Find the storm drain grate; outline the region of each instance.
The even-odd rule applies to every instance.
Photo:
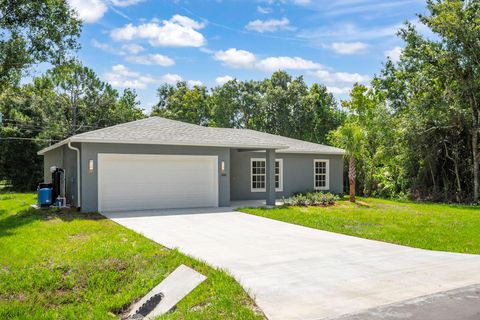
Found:
[[[164,297],[164,293],[158,293],[149,298],[145,303],[143,303],[135,313],[135,314],[130,317],[130,319],[142,319],[155,309],[155,308],[161,301]]]
[[[141,299],[134,304],[129,310],[128,314],[125,315],[123,319],[144,319],[148,320],[153,319],[166,313],[173,309],[177,303],[181,300],[207,278],[205,276],[184,265],[181,265],[171,273]]]

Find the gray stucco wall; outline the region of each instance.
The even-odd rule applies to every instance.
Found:
[[[292,196],[293,193],[300,192],[314,191],[314,159],[329,159],[329,191],[333,193],[343,193],[343,157],[340,155],[326,155],[298,154],[276,153],[276,159],[283,159],[283,192],[276,192],[277,198]],[[257,200],[266,198],[266,192],[251,192],[251,177],[250,158],[265,158],[265,152],[240,152],[232,148],[231,153],[231,200]]]
[[[44,161],[44,182],[48,183],[52,182],[50,170],[50,167],[55,166],[62,168],[63,168],[64,159],[63,158],[63,147],[59,148],[57,148],[50,151],[44,154],[43,163]]]
[[[69,147],[65,145],[47,152],[44,155],[44,182],[51,183],[51,178],[50,167],[56,166],[65,170],[66,176],[66,193],[67,203],[77,207],[77,167],[76,152],[68,148]],[[80,147],[80,144],[71,144],[75,147]]]
[[[165,146],[154,145],[83,143],[73,145],[81,149],[81,207],[83,212],[98,211],[98,182],[97,173],[99,153],[135,154],[164,154],[187,155],[218,155],[219,169],[221,161],[225,161],[226,176],[218,174],[219,200],[219,206],[230,206],[230,200],[253,200],[266,198],[266,192],[251,192],[250,158],[265,158],[265,152],[240,152],[235,149],[211,147]],[[277,198],[286,197],[298,192],[313,191],[313,167],[314,159],[329,159],[329,179],[330,191],[334,193],[343,193],[343,157],[339,155],[319,155],[276,153],[276,159],[283,159],[283,191],[276,193]],[[66,169],[66,182],[67,200],[69,204],[77,205],[76,153],[65,145],[44,154],[44,176],[46,183],[51,181],[50,167],[54,165]],[[94,162],[95,169],[93,173],[88,173],[88,162],[91,158]]]
[[[105,153],[130,154],[162,154],[185,155],[213,155],[218,156],[219,170],[221,161],[225,161],[225,169],[228,174],[230,167],[230,153],[229,148],[209,147],[170,146],[152,145],[123,144],[82,143],[81,150],[81,157],[82,203],[81,208],[83,212],[98,211],[98,177],[97,173],[98,163],[98,153]],[[220,170],[218,174],[219,202],[219,206],[229,206],[230,202],[230,174],[222,176]],[[95,169],[93,173],[88,172],[88,160],[93,160]]]

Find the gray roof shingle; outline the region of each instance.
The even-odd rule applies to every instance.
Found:
[[[68,140],[72,142],[127,143],[176,145],[205,146],[219,146],[241,148],[250,148],[254,149],[265,148],[274,148],[283,153],[312,153],[335,154],[344,154],[344,150],[332,147],[265,133],[246,129],[237,129],[206,127],[158,117],[151,117],[149,118],[117,125],[72,136]],[[41,154],[53,148],[53,146],[38,152]]]

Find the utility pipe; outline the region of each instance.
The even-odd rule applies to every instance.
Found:
[[[80,183],[80,151],[78,148],[74,147],[71,145],[71,141],[69,140],[67,146],[72,150],[76,151],[77,155],[77,197],[77,207],[81,207],[81,202]]]

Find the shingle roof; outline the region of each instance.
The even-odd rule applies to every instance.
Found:
[[[343,154],[344,150],[332,147],[274,135],[246,129],[237,129],[206,127],[158,117],[151,117],[146,119],[125,123],[93,131],[75,135],[66,140],[71,142],[126,143],[151,144],[178,145],[201,146],[216,146],[242,148],[272,148],[279,149],[279,152],[338,154]],[[41,154],[56,147],[55,145],[38,152]],[[60,142],[57,146],[64,143]]]

